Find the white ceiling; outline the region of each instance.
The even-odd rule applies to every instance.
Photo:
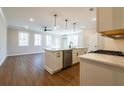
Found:
[[[33,7],[4,7],[2,9],[7,20],[8,25],[11,27],[21,27],[28,26],[28,29],[36,31],[41,31],[41,25],[42,27],[46,26],[50,28],[53,28],[54,24],[54,14],[56,14],[58,15],[57,20],[57,26],[59,26],[58,30],[64,30],[65,28],[65,19],[68,19],[68,30],[73,30],[73,22],[76,22],[76,30],[81,30],[81,26],[85,26],[85,28],[94,28],[96,26],[96,22],[92,20],[94,19],[92,18],[96,18],[96,10],[94,7],[94,11],[89,11],[89,8],[79,7],[51,7]],[[34,22],[30,22],[29,19],[32,18],[34,19]]]

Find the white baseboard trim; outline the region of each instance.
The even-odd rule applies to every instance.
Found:
[[[52,69],[45,65],[44,68],[44,69],[50,73],[50,74],[54,74],[54,71]]]
[[[62,68],[57,70],[53,70],[47,66],[45,65],[44,64],[44,69],[50,73],[51,74],[56,74],[54,73],[58,72],[62,70]]]
[[[17,53],[11,54],[6,55],[8,56],[14,56],[23,55],[34,54],[41,53],[45,53],[43,52],[32,52],[30,53],[19,53],[15,54]]]
[[[3,64],[7,57],[7,54],[6,56],[1,59],[3,60],[0,60],[0,66]]]

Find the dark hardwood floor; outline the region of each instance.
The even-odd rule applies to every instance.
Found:
[[[44,54],[34,54],[30,55],[26,55],[18,56],[8,57],[5,61],[0,67],[0,85],[7,86],[5,85],[12,86],[44,86],[78,86],[79,84],[79,64],[77,64],[71,67],[61,71],[53,75],[49,74],[48,72],[44,70],[43,66],[44,58]]]

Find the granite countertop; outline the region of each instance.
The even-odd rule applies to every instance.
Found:
[[[79,56],[81,60],[86,59],[88,60],[92,60],[96,62],[98,62],[103,64],[112,65],[110,66],[115,66],[119,67],[124,68],[124,57],[118,56],[109,55],[101,54],[94,53],[91,53],[87,54]],[[83,61],[81,61],[81,62],[82,62]]]

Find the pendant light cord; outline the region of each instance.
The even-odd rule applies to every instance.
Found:
[[[67,29],[67,21],[69,20],[65,19],[66,23],[66,31]]]
[[[75,27],[76,23],[73,23],[74,27],[74,33],[75,31]]]
[[[56,28],[56,20],[57,14],[55,14],[54,17],[55,17],[55,21],[54,25]]]

